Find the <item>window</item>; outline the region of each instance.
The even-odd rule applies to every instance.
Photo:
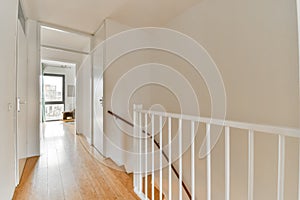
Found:
[[[45,109],[45,113],[46,121],[58,120],[62,119],[62,112],[64,112],[65,102],[65,79],[64,75],[52,74],[44,74],[43,78],[44,84],[44,91]]]

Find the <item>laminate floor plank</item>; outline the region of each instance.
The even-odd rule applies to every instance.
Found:
[[[40,157],[34,157],[27,159],[22,178],[15,192],[13,200],[115,200],[135,200],[139,198],[133,193],[132,175],[126,174],[122,167],[117,166],[110,160],[105,158],[96,150],[87,143],[83,136],[75,134],[75,123],[52,122],[43,124],[44,135],[41,147],[42,153]]]

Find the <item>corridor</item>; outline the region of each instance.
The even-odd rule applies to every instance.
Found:
[[[57,200],[70,200],[117,199],[138,199],[133,191],[132,182],[132,176],[121,171],[108,159],[103,158],[100,154],[87,144],[83,137],[75,134],[75,125],[72,123],[50,122],[44,124],[44,140],[42,143],[42,156],[28,159],[24,171],[21,181],[15,192],[13,200],[38,200],[42,199]],[[110,167],[107,167],[108,163]]]

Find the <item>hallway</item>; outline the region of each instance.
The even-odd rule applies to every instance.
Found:
[[[73,123],[52,122],[44,124],[44,141],[42,144],[42,153],[41,157],[28,158],[21,181],[15,192],[13,200],[37,200],[41,199],[58,200],[68,199],[72,200],[115,199],[138,199],[133,191],[132,182],[132,176],[120,171],[104,165],[99,161],[104,161],[112,166],[113,164],[110,160],[102,158],[100,154],[96,152],[93,148],[89,146],[82,136],[75,135],[75,126]],[[118,168],[116,165],[114,168]]]

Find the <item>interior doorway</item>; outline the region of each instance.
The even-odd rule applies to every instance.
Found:
[[[41,153],[44,153],[44,147],[45,137],[57,136],[55,129],[51,129],[51,135],[49,131],[45,131],[45,127],[48,125],[63,124],[67,124],[75,127],[74,130],[76,130],[76,117],[77,110],[76,106],[77,102],[76,90],[78,68],[84,59],[89,53],[90,47],[89,45],[90,41],[90,37],[79,34],[71,30],[44,23],[39,23],[40,47],[40,123],[41,133],[40,135]]]
[[[103,116],[103,105],[101,99],[103,99],[103,82],[104,55],[105,50],[103,45],[97,45],[99,41],[104,41],[106,33],[105,25],[99,29],[99,39],[91,35],[66,28],[58,27],[54,25],[45,23],[40,23],[40,47],[41,75],[40,83],[41,93],[40,100],[41,132],[40,139],[41,153],[45,152],[47,146],[45,143],[47,137],[58,137],[54,131],[49,135],[50,132],[45,131],[45,127],[50,124],[61,123],[64,125],[71,125],[75,127],[73,134],[83,135],[90,145],[94,146],[100,153],[105,155],[104,151]],[[57,70],[69,70],[70,68],[74,69],[74,84],[69,84],[67,74]],[[51,79],[55,79],[50,74],[56,74],[56,83],[51,83]],[[63,77],[58,75],[65,75],[65,85],[61,84]],[[42,94],[47,91],[48,94]],[[64,89],[58,89],[59,87]]]
[[[42,60],[42,65],[43,69],[42,71],[43,75],[42,84],[42,105],[42,114],[43,122],[56,121],[74,122],[75,117],[76,103],[76,65],[71,63],[66,63],[55,61]]]

